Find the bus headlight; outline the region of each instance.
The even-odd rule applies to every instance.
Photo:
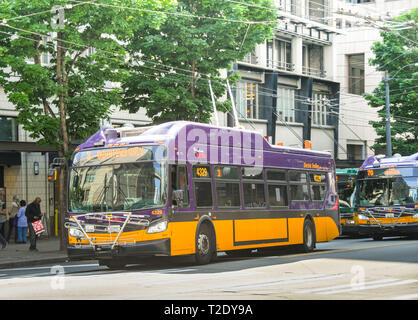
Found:
[[[69,228],[69,232],[70,236],[78,238],[80,238],[84,236],[83,232],[81,230],[74,228]]]
[[[153,223],[148,227],[147,233],[156,233],[165,231],[167,229],[168,221],[166,220],[160,220],[160,221]]]
[[[418,219],[418,212],[416,215],[415,213],[412,217],[412,219]]]
[[[362,214],[358,214],[358,219],[360,220],[364,220],[368,221],[370,219],[368,217]]]

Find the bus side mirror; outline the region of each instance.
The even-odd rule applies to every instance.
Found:
[[[53,168],[49,168],[51,169],[48,169],[48,181],[51,182],[55,182],[57,179],[57,169]]]
[[[180,189],[178,190],[173,190],[172,197],[173,203],[174,205],[174,200],[176,205],[177,203],[177,206],[182,206],[184,198],[184,190]]]

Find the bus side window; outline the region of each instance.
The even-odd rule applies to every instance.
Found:
[[[309,172],[310,182],[310,189],[311,193],[312,201],[324,201],[327,189],[327,177],[325,173],[317,172],[311,172],[310,174]]]
[[[286,178],[286,170],[267,169],[267,173],[268,193],[270,207],[288,207],[288,190]]]
[[[263,173],[264,171],[262,167],[241,167],[243,191],[244,203],[244,208],[262,208],[266,207],[265,190],[264,175]]]
[[[212,181],[210,167],[209,165],[196,165],[192,167],[193,173],[194,194],[195,200],[194,198],[196,208],[204,208],[213,207],[212,192]]]
[[[187,167],[184,165],[179,165],[177,166],[173,166],[172,173],[172,193],[176,190],[182,190],[183,192],[183,196],[182,207],[188,207],[189,205],[189,194],[188,185]],[[179,205],[176,200],[172,200],[174,205]]]
[[[216,194],[217,207],[220,208],[236,207],[240,207],[240,190],[239,171],[238,167],[228,166],[215,166],[214,169],[215,186]]]
[[[292,201],[309,201],[310,199],[308,185],[306,172],[296,171],[289,170],[288,173],[290,189],[290,196]]]

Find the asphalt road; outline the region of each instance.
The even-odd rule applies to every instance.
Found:
[[[255,300],[259,299],[266,300],[288,299],[293,300],[349,299],[360,300],[387,299],[418,300],[418,239],[395,237],[377,241],[368,238],[362,239],[341,238],[328,243],[318,244],[315,252],[308,254],[294,253],[290,250],[281,250],[261,253],[253,252],[250,256],[239,258],[231,258],[220,252],[217,262],[208,265],[194,266],[192,257],[161,257],[144,260],[141,265],[130,265],[121,270],[111,270],[98,265],[97,261],[85,261],[42,266],[7,269],[0,269],[0,300],[9,299],[77,299],[105,299],[120,300],[139,299],[162,300]]]

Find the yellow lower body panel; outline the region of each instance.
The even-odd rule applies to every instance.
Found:
[[[212,220],[215,229],[217,248],[218,251],[225,251],[237,249],[246,249],[286,245],[303,244],[303,231],[304,217],[299,218],[261,219],[229,220]],[[175,222],[169,223],[167,230],[161,233],[147,234],[145,230],[126,232],[121,234],[117,242],[129,244],[168,238],[171,240],[171,255],[195,254],[195,240],[198,223],[198,221],[189,221],[187,222]],[[317,242],[329,241],[339,236],[339,232],[338,227],[330,217],[314,217],[316,232]],[[117,236],[117,233],[107,234],[102,234],[88,233],[89,237],[93,239],[93,243],[113,243]],[[84,239],[80,241],[73,237],[69,236],[69,245],[82,244],[89,244],[88,240]]]

